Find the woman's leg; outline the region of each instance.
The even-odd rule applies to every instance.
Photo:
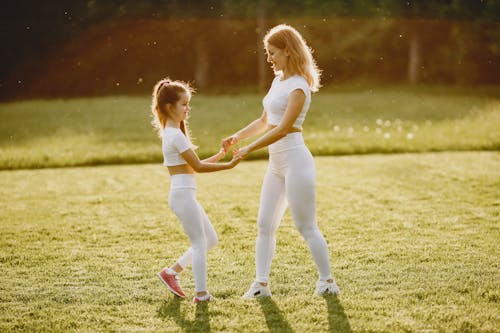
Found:
[[[205,234],[203,218],[199,209],[199,205],[195,197],[195,190],[191,189],[179,189],[171,192],[169,200],[171,208],[177,216],[190,240],[192,255],[193,273],[195,281],[195,288],[197,292],[201,292],[206,291],[207,287],[206,286],[207,275],[206,270],[206,258],[207,242]]]
[[[256,243],[256,281],[267,283],[269,279],[271,264],[274,255],[276,244],[276,231],[283,216],[286,206],[284,179],[280,176],[268,169],[264,178],[261,194],[260,204],[258,216],[258,235]]]
[[[313,158],[307,147],[304,146],[299,148],[288,151],[287,166],[287,170],[285,178],[286,188],[286,194],[291,213],[296,227],[307,242],[318,270],[320,279],[325,280],[331,279],[330,262],[328,248],[324,238],[317,226],[316,219],[315,194],[315,180],[316,176],[314,162]]]

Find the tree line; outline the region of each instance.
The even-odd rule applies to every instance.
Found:
[[[266,66],[259,43],[263,33],[273,24],[284,22],[295,23],[316,50],[316,58],[325,71],[324,82],[374,78],[392,82],[497,83],[500,51],[500,0],[445,0],[441,1],[357,0],[250,1],[246,0],[189,1],[118,0],[114,1],[92,0],[60,1],[55,0],[43,2],[18,2],[4,5],[1,34],[5,46],[0,58],[0,85],[4,88],[3,99],[15,90],[13,82],[33,83],[31,75],[48,73],[42,68],[55,57],[60,57],[62,61],[75,61],[88,66],[97,65],[86,59],[71,59],[70,46],[79,40],[108,33],[108,37],[116,41],[121,38],[115,28],[120,25],[129,25],[135,41],[111,42],[112,46],[99,62],[114,56],[116,64],[120,63],[120,49],[132,49],[140,47],[148,39],[162,40],[162,31],[142,31],[148,36],[138,37],[141,29],[132,22],[149,22],[143,24],[164,26],[165,32],[175,29],[169,41],[160,42],[156,51],[168,58],[174,70],[164,65],[165,70],[198,82],[201,86],[234,84],[239,81],[263,86],[268,79]],[[230,64],[235,74],[224,74],[228,69],[229,62],[220,63],[220,50],[225,47],[240,59],[241,64]],[[145,82],[149,74],[138,62],[150,62],[150,58],[130,57],[130,62]],[[126,83],[133,78],[114,76],[105,84],[112,86],[111,81],[122,82],[120,88],[130,92],[136,89]],[[192,52],[182,64],[177,64],[175,58],[185,46]],[[171,28],[169,22],[192,22],[185,29]],[[221,44],[224,39],[236,43],[235,47]],[[88,46],[99,48],[97,36]],[[169,51],[166,45],[178,44]],[[182,65],[191,70],[181,70]],[[75,69],[76,78],[81,73]],[[94,54],[88,58],[100,58]]]

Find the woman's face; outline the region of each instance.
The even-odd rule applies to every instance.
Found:
[[[274,71],[284,71],[286,67],[288,59],[288,53],[285,49],[280,49],[270,44],[268,44],[266,48],[267,57],[267,61],[271,64]]]
[[[179,94],[179,100],[174,104],[168,104],[169,117],[176,122],[180,122],[179,123],[187,118],[188,113],[191,109],[189,104],[191,97],[191,95],[185,92]]]

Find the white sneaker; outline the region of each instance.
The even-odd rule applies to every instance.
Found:
[[[272,296],[268,283],[266,286],[261,285],[258,281],[254,281],[251,286],[249,290],[241,297],[245,299],[257,298],[261,297]]]
[[[340,294],[340,290],[336,283],[334,281],[330,283],[326,281],[322,280],[318,280],[316,286],[315,294],[322,296],[325,295],[336,295]]]

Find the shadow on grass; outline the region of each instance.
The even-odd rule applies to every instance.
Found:
[[[158,310],[159,317],[165,319],[170,318],[174,320],[179,327],[183,330],[187,332],[211,332],[210,323],[210,319],[208,305],[209,307],[209,302],[203,302],[196,304],[195,317],[194,321],[187,320],[181,312],[180,306],[183,301],[180,297],[174,297],[174,298],[167,300],[162,304]]]
[[[329,332],[342,332],[351,333],[352,331],[349,321],[339,300],[336,295],[326,295],[322,297],[326,300],[328,310],[328,314]]]
[[[289,323],[285,319],[282,312],[274,301],[269,297],[256,298],[258,300],[265,317],[266,323],[270,332],[290,333],[294,332]]]

